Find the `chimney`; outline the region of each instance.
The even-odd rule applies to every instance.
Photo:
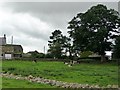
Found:
[[[3,44],[6,45],[6,34],[4,34],[4,39]]]
[[[11,38],[11,44],[13,44],[13,35]]]
[[[6,34],[4,34],[4,38],[6,39]]]

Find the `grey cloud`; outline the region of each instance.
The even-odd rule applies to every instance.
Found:
[[[22,32],[20,33],[25,34],[29,36],[30,37],[38,39],[48,40],[48,37],[45,36],[47,36],[47,32],[46,35],[42,33],[42,30],[38,32],[35,28],[33,31],[29,30],[29,28],[24,28],[16,26],[17,32]],[[26,29],[27,29],[27,30],[26,31]]]
[[[10,2],[6,4],[9,8],[10,7],[14,8],[15,11],[22,12],[27,12],[42,13],[50,14],[59,13],[71,13],[69,14],[73,13],[78,12],[76,13],[86,11],[87,9],[94,5],[96,5],[100,3],[101,4],[107,5],[109,9],[110,8],[113,8],[117,10],[118,10],[117,2]]]
[[[46,3],[40,2],[22,2],[18,3],[14,2],[7,2],[9,3],[5,3],[3,7],[9,8],[10,9],[14,12],[11,13],[10,11],[10,16],[8,15],[9,18],[14,18],[14,20],[10,19],[8,24],[7,20],[4,24],[4,28],[3,25],[0,29],[10,37],[11,35],[15,36],[15,43],[22,44],[25,48],[27,52],[28,47],[29,48],[28,52],[33,46],[33,49],[38,49],[42,50],[44,45],[47,45],[48,40],[51,33],[53,31],[56,29],[61,29],[65,35],[67,33],[67,29],[68,23],[76,14],[80,12],[84,12],[88,10],[88,8],[93,7],[91,6],[96,5],[99,3],[97,2],[44,2]],[[118,10],[118,3],[116,2],[106,2],[102,3],[102,2],[100,3],[108,6],[108,8],[112,8],[116,10]],[[24,18],[24,14],[29,14],[30,16],[28,19],[26,15]],[[43,22],[47,24],[44,26],[43,26],[39,23]],[[40,28],[42,27],[47,27],[49,28]],[[35,43],[37,45],[32,45]],[[7,13],[8,12],[4,13],[7,14]],[[49,27],[50,25],[52,27]],[[26,21],[27,19],[27,23]]]
[[[98,3],[101,4],[107,5],[108,8],[112,8],[116,10],[118,10],[118,3],[116,2],[8,2],[10,3],[6,3],[5,7],[6,6],[10,8],[13,8],[14,12],[24,12],[29,13],[34,16],[37,17],[46,22],[53,25],[56,29],[58,28],[62,29],[66,29],[67,28],[67,24],[76,14],[80,12],[84,12],[88,10],[88,8],[92,7],[93,5],[97,5]]]
[[[118,3],[118,11],[120,14],[120,0]]]

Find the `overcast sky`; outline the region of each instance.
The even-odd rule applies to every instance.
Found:
[[[7,43],[10,44],[11,42],[11,38],[13,35],[14,44],[19,44],[23,46],[24,52],[32,51],[36,50],[40,52],[41,52],[45,51],[43,49],[45,45],[46,49],[46,53],[48,48],[48,43],[49,37],[54,30],[59,29],[63,32],[64,35],[67,35],[67,31],[68,22],[78,13],[87,11],[90,7],[99,4],[97,3],[102,4],[106,5],[109,9],[111,8],[117,10],[118,12],[118,3],[116,2],[100,2],[102,3],[96,2],[96,3],[94,2],[4,2],[0,2],[0,36],[3,36],[3,34],[6,34],[7,38]]]

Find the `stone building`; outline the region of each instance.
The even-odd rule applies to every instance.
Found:
[[[1,44],[0,42],[0,52],[1,50],[0,54],[0,58],[3,59],[11,59],[18,58],[22,57],[23,51],[23,49],[21,45],[10,44],[6,44],[6,35],[3,36],[5,37],[1,37],[0,40]]]

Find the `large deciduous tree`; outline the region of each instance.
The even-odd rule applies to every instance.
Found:
[[[67,32],[69,33],[71,38],[73,38],[73,46],[77,48],[75,49],[82,52],[83,51],[89,50],[90,51],[97,52],[100,56],[101,54],[101,61],[104,61],[105,59],[105,51],[110,51],[112,48],[112,44],[111,40],[115,38],[116,36],[116,34],[120,33],[120,22],[119,13],[116,11],[112,9],[107,9],[107,7],[103,5],[99,4],[96,6],[91,7],[88,11],[84,13],[80,13],[72,19],[69,23],[68,29],[70,29],[71,30]]]
[[[113,50],[113,54],[114,58],[120,59],[120,36],[118,36],[115,41],[115,45]]]

